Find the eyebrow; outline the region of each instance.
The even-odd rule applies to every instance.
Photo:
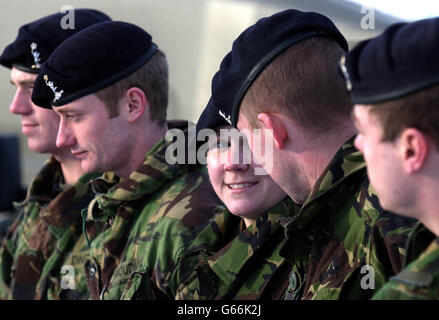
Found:
[[[10,83],[15,86],[18,84],[23,85],[34,85],[34,81],[30,80],[18,80],[17,83],[13,82],[11,78],[10,80]]]
[[[69,108],[64,109],[58,110],[55,111],[61,114],[65,114],[71,112],[76,112],[76,111]]]

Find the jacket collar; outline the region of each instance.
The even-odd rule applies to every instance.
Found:
[[[123,179],[108,190],[108,192],[97,195],[89,205],[87,215],[87,220],[106,221],[109,216],[115,216],[119,207],[124,202],[135,201],[146,196],[153,194],[164,185],[169,182],[174,180],[179,176],[188,171],[190,165],[177,163],[173,164],[166,163],[166,153],[167,149],[174,141],[166,141],[163,137],[155,146],[148,151],[143,162],[127,179]],[[187,139],[187,130],[184,130],[185,136]],[[112,184],[116,181],[112,180],[108,182]]]
[[[305,227],[315,216],[319,212],[318,208],[323,204],[328,193],[335,191],[344,183],[359,174],[366,174],[365,170],[366,166],[362,153],[355,148],[353,143],[355,137],[352,137],[338,150],[328,166],[323,172],[298,214],[294,216],[280,219],[281,224],[292,232],[295,230]],[[315,210],[308,210],[311,206]],[[337,204],[332,203],[333,206]]]
[[[41,169],[37,175],[30,184],[28,189],[26,198],[20,205],[24,204],[30,201],[47,202],[51,201],[54,197],[62,191],[61,185],[64,180],[60,164],[52,155],[50,158],[46,160]]]
[[[208,262],[211,268],[224,283],[228,285],[234,281],[237,275],[260,248],[266,244],[273,236],[280,226],[277,220],[282,217],[286,217],[294,213],[295,205],[292,200],[287,197],[260,217],[246,229],[242,231],[231,241],[224,247],[216,253],[208,258]]]

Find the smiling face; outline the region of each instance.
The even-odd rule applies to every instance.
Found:
[[[94,93],[86,96],[60,107],[53,108],[60,116],[60,124],[56,143],[58,147],[63,147],[70,148],[72,154],[81,160],[82,169],[87,173],[98,172],[113,171],[117,174],[123,172],[129,162],[131,147],[131,140],[129,137],[129,130],[121,115],[110,119],[107,107]]]
[[[259,166],[254,163],[249,149],[244,136],[241,135],[241,139],[234,139],[227,135],[223,135],[217,134],[217,140],[216,147],[208,151],[207,158],[207,165],[210,179],[214,189],[218,196],[232,213],[243,218],[247,226],[249,225],[260,216],[279,202],[286,196],[286,193],[273,181],[269,175],[255,175],[255,169]],[[228,130],[232,129],[232,126],[221,127]]]
[[[11,82],[17,89],[10,107],[10,112],[21,116],[22,133],[28,138],[28,146],[32,151],[40,153],[50,153],[55,154],[59,151],[55,145],[59,121],[58,115],[53,110],[38,107],[32,103],[31,98],[34,82],[37,75],[21,71],[13,67],[10,74]]]

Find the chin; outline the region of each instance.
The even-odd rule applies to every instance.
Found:
[[[236,205],[232,207],[228,207],[230,212],[234,215],[243,218],[248,218],[255,215],[255,211],[259,209],[258,208],[246,207],[238,205]]]
[[[53,153],[57,150],[52,149],[54,148],[49,148],[48,146],[39,144],[37,143],[33,143],[30,141],[28,141],[28,148],[32,151],[36,153],[45,154]]]
[[[396,203],[389,202],[383,201],[380,197],[379,202],[382,208],[383,209],[402,216],[410,217],[412,213],[413,212],[405,212],[407,211],[406,208],[402,207]]]
[[[228,210],[234,215],[242,217],[247,215],[249,212],[246,210],[242,210],[244,209],[240,206],[234,205],[236,206],[227,206]]]
[[[398,207],[394,205],[391,201],[386,201],[386,199],[382,197],[378,196],[378,200],[380,205],[384,210],[393,212],[394,213],[398,213]]]
[[[82,161],[81,164],[82,170],[85,171],[83,172],[88,174],[92,173],[97,172],[99,171],[96,171],[95,167],[90,165],[91,164],[84,163],[84,161]]]

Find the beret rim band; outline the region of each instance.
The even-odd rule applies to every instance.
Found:
[[[151,47],[147,50],[145,54],[140,57],[135,63],[124,69],[118,73],[108,78],[89,87],[83,89],[70,95],[64,97],[55,102],[52,100],[49,104],[49,106],[42,105],[42,107],[47,108],[62,106],[73,101],[85,96],[96,92],[109,86],[126,77],[138,69],[142,66],[149,61],[156,52],[158,48],[157,44],[151,43]]]
[[[419,83],[401,89],[395,90],[381,94],[372,95],[364,96],[359,96],[354,94],[354,91],[351,92],[351,99],[354,104],[375,104],[388,101],[397,99],[417,92],[428,88],[433,86],[439,84],[439,75],[437,75]]]
[[[312,37],[317,36],[327,36],[333,38],[325,32],[320,30],[314,30],[306,33],[300,34],[286,40],[280,44],[272,50],[257,63],[252,69],[245,80],[238,92],[234,100],[232,107],[232,111],[231,120],[232,124],[235,128],[237,127],[238,117],[240,106],[245,95],[249,88],[259,75],[271,61],[277,57],[281,53],[289,47],[299,42]],[[338,40],[333,40],[336,41],[338,44]]]
[[[35,74],[39,74],[41,70],[40,68],[36,68],[32,69],[24,65],[20,64],[15,64],[15,63],[11,65],[10,70],[13,67],[21,71],[28,73]]]

